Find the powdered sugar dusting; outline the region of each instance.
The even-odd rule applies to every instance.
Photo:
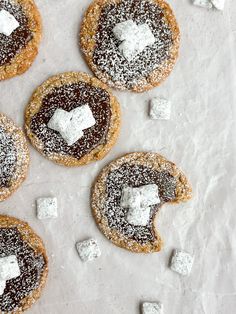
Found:
[[[46,266],[46,263],[44,259],[43,255],[37,255],[34,251],[23,239],[17,228],[0,228],[0,257],[16,255],[20,270],[20,276],[16,278],[7,281],[6,284],[3,295],[0,296],[0,311],[5,312],[16,311],[22,299],[30,295],[32,291],[36,289],[39,286],[42,274]]]
[[[140,243],[146,243],[155,239],[152,226],[152,220],[156,212],[164,203],[175,199],[176,179],[173,177],[166,171],[159,172],[147,166],[137,165],[131,165],[126,163],[117,169],[110,172],[107,178],[106,185],[106,200],[104,208],[104,214],[107,218],[109,227],[118,231],[123,235]],[[155,184],[158,186],[160,199],[160,203],[150,207],[150,218],[148,224],[145,226],[136,226],[129,224],[126,218],[128,209],[120,206],[123,186],[139,187],[148,184]]]
[[[109,75],[113,83],[117,85],[121,85],[130,88],[138,84],[138,80],[145,78],[165,61],[170,57],[170,50],[173,44],[173,36],[171,28],[167,23],[162,9],[155,3],[145,0],[127,0],[116,3],[112,3],[105,6],[102,10],[96,35],[96,45],[93,56],[93,62],[102,73]],[[113,35],[113,30],[116,25],[127,20],[132,20],[138,25],[147,24],[155,38],[155,44],[147,47],[134,59],[128,62],[119,50],[120,41]]]
[[[2,127],[0,125],[0,188],[5,187],[9,187],[11,179],[12,178],[15,171],[17,159],[17,154],[14,142],[11,136],[5,132],[4,131]]]

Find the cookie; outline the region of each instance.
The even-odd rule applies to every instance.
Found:
[[[40,14],[33,0],[0,0],[0,81],[14,77],[23,73],[30,67],[38,53],[38,48],[40,43],[42,30]]]
[[[177,203],[189,200],[192,193],[191,188],[185,175],[177,168],[175,164],[167,160],[159,154],[155,153],[136,152],[124,156],[116,160],[104,168],[95,183],[92,192],[92,210],[96,221],[100,229],[108,239],[118,246],[137,253],[148,253],[160,251],[162,246],[162,241],[160,236],[155,228],[154,221],[157,213],[164,203]],[[130,191],[128,197],[124,197],[128,187]],[[127,221],[131,214],[135,219]],[[156,191],[152,188],[156,185]],[[158,198],[156,194],[158,189]],[[144,189],[147,192],[143,193]]]
[[[5,272],[0,272],[1,280],[5,279],[5,287],[0,296],[0,313],[13,313],[17,314],[23,312],[33,305],[40,296],[46,281],[48,272],[48,261],[43,242],[26,223],[15,218],[7,216],[0,216],[0,259],[5,266]],[[7,266],[6,257],[14,258],[17,262],[19,269],[19,274],[13,269],[10,273]],[[9,274],[13,273],[11,276],[7,277],[6,269]]]
[[[49,79],[38,88],[34,93],[26,110],[25,117],[25,124],[26,132],[35,148],[47,158],[59,164],[67,166],[80,166],[103,158],[109,151],[115,143],[119,134],[120,124],[120,107],[116,99],[102,82],[84,73],[69,72],[69,73],[60,74]]]
[[[0,201],[7,199],[19,187],[26,177],[29,164],[29,152],[25,136],[21,129],[16,126],[13,121],[4,115],[0,113]]]
[[[180,32],[177,22],[170,6],[163,0],[95,0],[90,6],[85,14],[80,33],[80,45],[83,53],[88,64],[94,73],[98,78],[112,87],[124,90],[126,89],[138,92],[143,92],[151,89],[161,84],[168,76],[171,72],[173,68],[178,56],[180,37]]]

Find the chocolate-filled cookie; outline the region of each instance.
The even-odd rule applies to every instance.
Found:
[[[2,201],[9,197],[19,187],[26,177],[29,164],[29,152],[25,136],[22,130],[15,125],[13,121],[4,115],[0,113],[0,201]]]
[[[33,0],[0,0],[0,81],[22,74],[30,67],[38,53],[38,49],[41,38],[41,28],[42,30],[40,14]]]
[[[120,107],[116,99],[102,82],[84,73],[71,72],[57,75],[49,79],[38,88],[34,93],[26,109],[25,118],[25,125],[26,131],[33,145],[47,158],[62,165],[69,166],[80,166],[103,158],[109,151],[115,143],[119,134],[120,124]]]
[[[112,87],[140,92],[146,91],[158,85],[165,80],[172,70],[178,56],[180,36],[179,28],[171,8],[164,0],[95,0],[90,6],[85,14],[80,33],[80,44],[86,60],[91,69],[97,77]]]
[[[19,314],[30,308],[40,296],[46,281],[48,272],[48,261],[43,242],[26,223],[15,218],[1,215],[0,218],[0,313],[12,313]]]
[[[116,160],[104,168],[98,177],[92,190],[92,210],[96,221],[100,229],[108,239],[118,246],[137,253],[145,253],[156,252],[160,250],[162,246],[162,240],[155,227],[154,221],[157,213],[164,203],[176,203],[189,200],[191,197],[191,188],[185,175],[178,169],[174,163],[170,162],[160,155],[156,153],[137,152],[126,155]]]

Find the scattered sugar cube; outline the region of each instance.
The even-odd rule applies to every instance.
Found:
[[[142,305],[142,314],[163,314],[163,304],[159,302],[144,302]]]
[[[212,3],[215,8],[222,11],[224,10],[225,0],[211,0]]]
[[[171,260],[171,263],[170,268],[174,271],[184,276],[189,275],[191,271],[194,259],[189,253],[182,251],[178,250],[174,250]]]
[[[171,102],[163,98],[156,97],[150,100],[150,115],[151,119],[169,120],[171,115]]]
[[[0,281],[6,281],[17,277],[20,276],[20,269],[17,261],[17,257],[15,255],[11,255],[9,256],[0,258]]]
[[[119,23],[113,28],[113,32],[116,38],[123,42],[119,45],[119,49],[123,55],[129,62],[131,61],[148,46],[155,44],[155,38],[148,24],[137,25],[134,21],[128,20],[123,22]]]
[[[56,110],[48,123],[48,127],[60,133],[62,137],[66,142],[70,146],[79,140],[84,135],[83,130],[91,127],[97,123],[94,118],[91,110],[88,105],[84,105],[76,108],[68,112],[62,109],[56,109]]]
[[[211,1],[212,0],[193,0],[193,4],[197,6],[203,7],[204,8],[211,9],[213,7]]]
[[[10,36],[14,30],[18,28],[19,27],[19,23],[18,22],[12,14],[11,14],[7,11],[3,9],[1,10],[0,11],[0,33],[4,34],[6,36]]]
[[[3,295],[6,285],[6,281],[4,281],[0,280],[0,296]]]
[[[38,198],[36,202],[37,202],[37,215],[38,219],[57,218],[58,215],[57,210],[57,198],[54,198],[48,197],[46,198]]]
[[[90,239],[81,242],[77,242],[76,245],[77,250],[81,259],[83,262],[92,261],[97,258],[100,257],[101,253],[100,249],[96,240],[94,239]]]

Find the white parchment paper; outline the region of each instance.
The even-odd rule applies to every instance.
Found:
[[[123,113],[121,134],[117,145],[104,160],[81,168],[69,169],[55,165],[44,158],[31,147],[31,163],[28,178],[20,189],[8,200],[0,204],[0,212],[18,217],[27,221],[44,240],[50,260],[50,271],[47,285],[40,300],[28,312],[36,314],[126,314],[139,313],[139,303],[144,300],[159,300],[164,303],[166,314],[234,314],[236,306],[236,205],[235,192],[236,188],[235,161],[236,146],[235,142],[236,70],[236,1],[226,0],[225,12],[211,11],[193,6],[189,0],[169,0],[175,12],[180,25],[182,36],[180,57],[172,74],[162,86],[142,95],[114,91],[120,101]],[[159,253],[150,255],[136,255],[112,245],[99,231],[91,215],[89,200],[91,184],[103,166],[124,153],[144,150],[158,151],[182,168],[191,181],[194,192],[194,199],[186,204],[162,207],[157,223],[165,243],[164,249]],[[22,125],[24,109],[34,89],[51,75],[70,70],[90,72],[78,48],[77,39],[82,16],[90,0],[36,0],[43,18],[44,34],[38,57],[29,71],[22,76],[0,83],[0,110]],[[190,278],[179,277],[168,268],[168,260],[173,248],[181,248],[195,255],[195,261]],[[35,214],[35,198],[50,195],[58,197],[60,215],[58,219],[46,221],[38,221]],[[148,118],[148,100],[154,96],[164,96],[173,102],[172,117],[171,121],[153,121]],[[95,237],[99,242],[102,252],[101,258],[91,264],[82,264],[75,249],[75,241]]]

